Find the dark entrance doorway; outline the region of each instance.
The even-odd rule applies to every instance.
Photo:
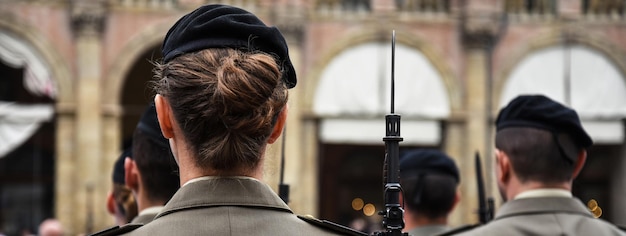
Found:
[[[122,119],[122,133],[123,147],[125,148],[130,145],[133,133],[141,116],[149,103],[153,101],[154,94],[149,86],[149,83],[152,79],[153,62],[160,61],[162,57],[159,45],[152,48],[143,53],[133,64],[132,68],[126,76],[121,99],[121,105],[124,112]]]
[[[383,197],[383,165],[385,154],[385,148],[381,141],[381,145],[320,144],[320,150],[319,186],[320,212],[320,218],[325,219],[344,225],[353,227],[365,232],[371,232],[380,229],[381,218],[377,213],[384,208]],[[413,146],[400,146],[400,154],[405,150],[419,147]],[[434,147],[420,147],[424,148],[436,148]]]
[[[23,233],[35,234],[39,223],[47,218],[54,217],[54,190],[55,184],[54,180],[55,160],[55,120],[53,114],[52,118],[35,126],[34,132],[23,142],[4,155],[0,156],[0,232],[9,235],[19,235]],[[48,97],[34,95],[24,87],[24,68],[13,68],[0,62],[0,102],[17,106],[20,110],[27,109],[33,112],[33,105],[48,105],[53,106],[54,100]],[[10,130],[12,126],[10,121],[1,125],[6,125]]]
[[[613,177],[616,172],[621,171],[622,155],[623,151],[621,145],[593,145],[588,151],[586,163],[578,177],[574,181],[572,190],[573,194],[585,203],[595,199],[602,211],[600,217],[610,222],[615,222],[616,219],[613,219],[614,211],[620,209],[612,204],[612,197],[615,186],[612,181],[621,181]]]

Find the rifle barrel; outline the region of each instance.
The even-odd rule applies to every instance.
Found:
[[[400,203],[399,198],[402,191],[399,181],[399,144],[403,139],[400,135],[400,115],[394,114],[394,100],[395,86],[394,82],[395,46],[395,31],[392,32],[392,48],[391,93],[391,114],[385,115],[386,129],[386,136],[382,138],[385,143],[385,156],[383,172],[384,180],[384,196],[385,209],[379,213],[383,218],[383,222],[384,232],[380,232],[376,235],[382,236],[394,235],[409,235],[401,231],[405,227],[403,215],[404,211]]]

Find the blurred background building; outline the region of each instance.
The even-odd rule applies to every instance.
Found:
[[[584,201],[596,199],[604,211],[601,217],[615,223],[626,224],[626,73],[626,0],[218,0],[0,0],[0,232],[11,235],[26,230],[34,232],[39,222],[49,217],[58,217],[71,234],[97,231],[114,224],[105,209],[105,196],[110,187],[113,162],[129,139],[145,105],[152,99],[153,94],[146,86],[151,77],[152,62],[161,59],[160,46],[166,32],[177,19],[201,4],[221,3],[239,6],[256,14],[269,24],[278,26],[287,38],[299,79],[298,86],[290,91],[289,118],[287,125],[285,182],[291,185],[290,206],[299,214],[309,214],[343,224],[375,222],[374,228],[381,222],[375,212],[382,208],[382,166],[384,155],[384,115],[389,112],[390,46],[391,31],[396,29],[396,112],[402,115],[402,149],[416,147],[439,148],[454,157],[461,170],[462,199],[450,222],[456,226],[476,222],[477,197],[473,153],[478,150],[483,157],[488,193],[499,199],[492,172],[493,122],[499,109],[515,96],[522,93],[541,93],[577,109],[596,144],[590,149],[587,166],[575,184],[574,193]],[[278,185],[281,147],[279,142],[269,150],[265,181],[273,187]]]

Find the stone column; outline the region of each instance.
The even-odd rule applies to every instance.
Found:
[[[316,159],[316,156],[310,156],[305,153],[302,140],[303,134],[302,104],[304,87],[301,80],[299,85],[290,91],[289,98],[289,114],[287,123],[286,144],[286,160],[285,181],[290,184],[292,198],[290,205],[298,214],[316,214],[317,206],[317,201],[310,201],[312,195],[317,196],[317,187],[316,182],[318,173],[316,162],[308,163],[310,158]],[[299,43],[290,42],[290,55],[295,68],[300,68],[302,55]],[[303,75],[298,78],[304,78]]]
[[[478,199],[474,159],[473,153],[477,151],[481,154],[486,195],[490,197],[494,186],[491,150],[492,145],[490,108],[491,92],[490,80],[491,58],[491,49],[498,29],[496,12],[473,7],[469,3],[463,24],[463,42],[465,50],[465,61],[466,105],[466,146],[467,153],[463,156],[465,161],[461,171],[463,175],[462,191],[467,209],[471,214],[466,214],[464,221],[470,223],[478,222],[476,211],[478,207]]]
[[[319,173],[318,146],[317,127],[318,127],[314,119],[309,119],[303,118],[301,121],[301,126],[300,135],[298,137],[302,146],[295,155],[296,155],[299,164],[296,175],[298,175],[297,188],[299,204],[297,209],[299,214],[310,214],[314,216],[319,216],[319,208],[318,201],[320,192],[318,187]]]
[[[100,86],[102,74],[102,47],[101,38],[104,25],[105,9],[105,2],[101,0],[81,1],[77,0],[71,2],[71,13],[73,28],[75,35],[76,54],[77,92],[76,153],[76,165],[74,170],[77,177],[74,181],[75,188],[74,211],[75,219],[71,226],[73,232],[88,234],[104,228],[103,219],[107,215],[102,198],[106,192],[101,190],[106,186],[100,186],[99,178],[110,175],[101,171],[102,146],[102,127]]]
[[[56,106],[56,141],[55,180],[55,216],[67,231],[67,235],[75,235],[78,233],[73,226],[74,226],[76,218],[75,209],[75,193],[77,190],[75,181],[77,177],[75,161],[75,148],[74,141],[76,136],[75,123],[76,121],[74,104],[58,103]]]
[[[284,17],[275,19],[275,23],[286,38],[289,48],[290,59],[296,70],[299,82],[296,87],[289,90],[289,100],[288,104],[289,108],[286,133],[285,159],[284,182],[290,186],[290,200],[289,205],[296,214],[307,214],[316,215],[318,206],[317,201],[317,196],[318,192],[317,185],[318,174],[317,167],[317,155],[315,151],[316,141],[315,130],[312,131],[306,130],[311,128],[303,119],[303,94],[305,90],[303,78],[305,77],[301,69],[303,55],[302,54],[303,29],[305,13],[301,8],[286,6],[274,8],[274,14]]]

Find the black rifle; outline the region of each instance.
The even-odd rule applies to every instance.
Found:
[[[378,214],[383,216],[383,223],[384,231],[375,233],[375,235],[384,236],[409,235],[401,232],[405,226],[403,216],[404,211],[399,201],[399,197],[402,190],[399,181],[399,144],[403,139],[400,135],[400,115],[394,114],[394,100],[395,86],[394,81],[395,71],[395,30],[392,34],[391,83],[391,113],[385,116],[386,124],[386,136],[382,139],[385,143],[385,156],[383,173],[384,179],[384,197],[385,209]]]
[[[478,192],[479,208],[478,212],[480,224],[485,224],[489,222],[493,218],[494,214],[494,201],[492,197],[486,198],[484,183],[482,171],[481,160],[478,151],[475,154],[475,163],[477,182]]]
[[[283,183],[285,164],[285,149],[286,143],[285,145],[286,139],[286,126],[283,130],[282,138],[281,157],[280,177],[279,184],[278,194],[281,199],[287,204],[289,203],[289,185]]]

